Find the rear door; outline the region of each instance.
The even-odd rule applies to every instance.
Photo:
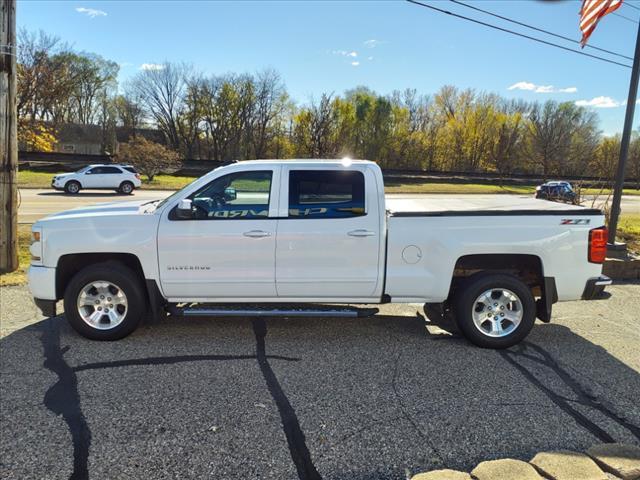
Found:
[[[192,202],[193,218],[185,220],[174,216],[175,207],[163,213],[158,232],[158,249],[160,276],[164,294],[171,298],[214,299],[271,298],[276,296],[275,279],[275,246],[277,219],[277,204],[280,166],[234,172],[219,176],[188,197]]]
[[[124,174],[120,168],[113,166],[103,166],[102,169],[102,173],[99,180],[99,188],[118,188],[120,184],[124,178]]]
[[[329,169],[288,167],[283,169],[283,184],[276,250],[276,284],[279,297],[312,298],[364,298],[373,296],[377,285],[381,235],[381,216],[374,195],[367,196],[366,188],[376,189],[373,175],[365,169]]]

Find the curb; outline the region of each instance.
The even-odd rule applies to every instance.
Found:
[[[446,469],[420,473],[407,478],[414,480],[537,480],[640,480],[640,446],[613,443],[594,445],[584,453],[565,450],[538,453],[528,462],[511,459],[501,459],[482,462],[473,469],[470,473]]]
[[[640,279],[640,257],[630,256],[626,259],[607,258],[603,266],[603,274],[615,280],[635,280]]]

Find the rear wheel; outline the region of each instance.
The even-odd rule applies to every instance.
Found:
[[[64,302],[65,315],[71,326],[84,337],[96,340],[115,340],[123,338],[135,330],[146,311],[146,297],[136,273],[117,262],[106,262],[99,264],[88,266],[74,276],[65,291]]]
[[[473,343],[481,347],[498,349],[507,348],[520,342],[527,336],[534,324],[536,311],[534,297],[529,287],[516,277],[504,274],[479,274],[469,278],[465,284],[458,292],[455,299],[455,313],[457,322],[465,337]]]
[[[75,181],[70,181],[65,184],[65,185],[64,189],[66,193],[71,194],[77,194],[80,190],[81,187],[79,182]]]
[[[124,183],[123,181],[119,188],[120,193],[128,195],[132,193],[134,189],[134,185],[130,182],[126,181]]]

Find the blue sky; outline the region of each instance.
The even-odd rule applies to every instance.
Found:
[[[410,87],[427,94],[434,93],[444,84],[498,93],[506,97],[539,100],[577,101],[599,112],[603,132],[608,135],[622,130],[630,69],[601,62],[496,31],[401,1],[283,1],[279,2],[131,1],[45,1],[23,0],[18,2],[18,26],[55,34],[78,50],[94,52],[121,64],[120,79],[124,80],[139,71],[142,65],[185,61],[203,73],[252,72],[271,66],[280,72],[292,97],[301,104],[323,92],[339,93],[358,85],[366,85],[383,94]],[[478,7],[577,39],[581,36],[578,27],[579,0],[543,1],[482,0],[474,2]],[[632,56],[638,24],[617,16],[608,15],[598,26],[590,41],[594,45]],[[426,1],[438,7],[555,41],[551,38],[507,24],[444,0]],[[637,22],[640,11],[624,4],[617,13]],[[625,0],[640,7],[640,1]]]

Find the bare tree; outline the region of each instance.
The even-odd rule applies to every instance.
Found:
[[[268,144],[275,133],[275,124],[284,113],[286,108],[287,97],[285,88],[280,76],[275,70],[267,69],[257,75],[255,81],[255,92],[253,112],[251,123],[251,137],[253,145],[253,153],[256,158],[265,158]]]
[[[190,69],[183,64],[175,64],[166,62],[159,66],[145,70],[139,73],[132,82],[132,86],[143,103],[147,113],[166,137],[168,144],[177,151],[181,146],[178,123],[178,118],[183,107],[183,101]]]
[[[546,181],[551,173],[555,173],[558,169],[557,167],[569,156],[573,128],[580,115],[580,108],[571,103],[559,103],[552,101],[547,101],[543,106],[537,105],[533,107],[529,118],[528,129],[528,144],[530,157],[534,165],[539,165],[542,169],[542,173]]]
[[[95,124],[102,109],[104,97],[116,89],[116,80],[119,68],[116,62],[106,60],[96,54],[72,54],[69,66],[74,86],[70,98],[72,113],[69,120],[83,124]]]
[[[124,93],[117,96],[114,101],[114,105],[116,110],[118,124],[125,128],[127,131],[127,138],[131,137],[136,138],[136,130],[142,126],[143,118],[144,115],[141,98],[137,96],[137,93],[135,89],[125,86]]]

